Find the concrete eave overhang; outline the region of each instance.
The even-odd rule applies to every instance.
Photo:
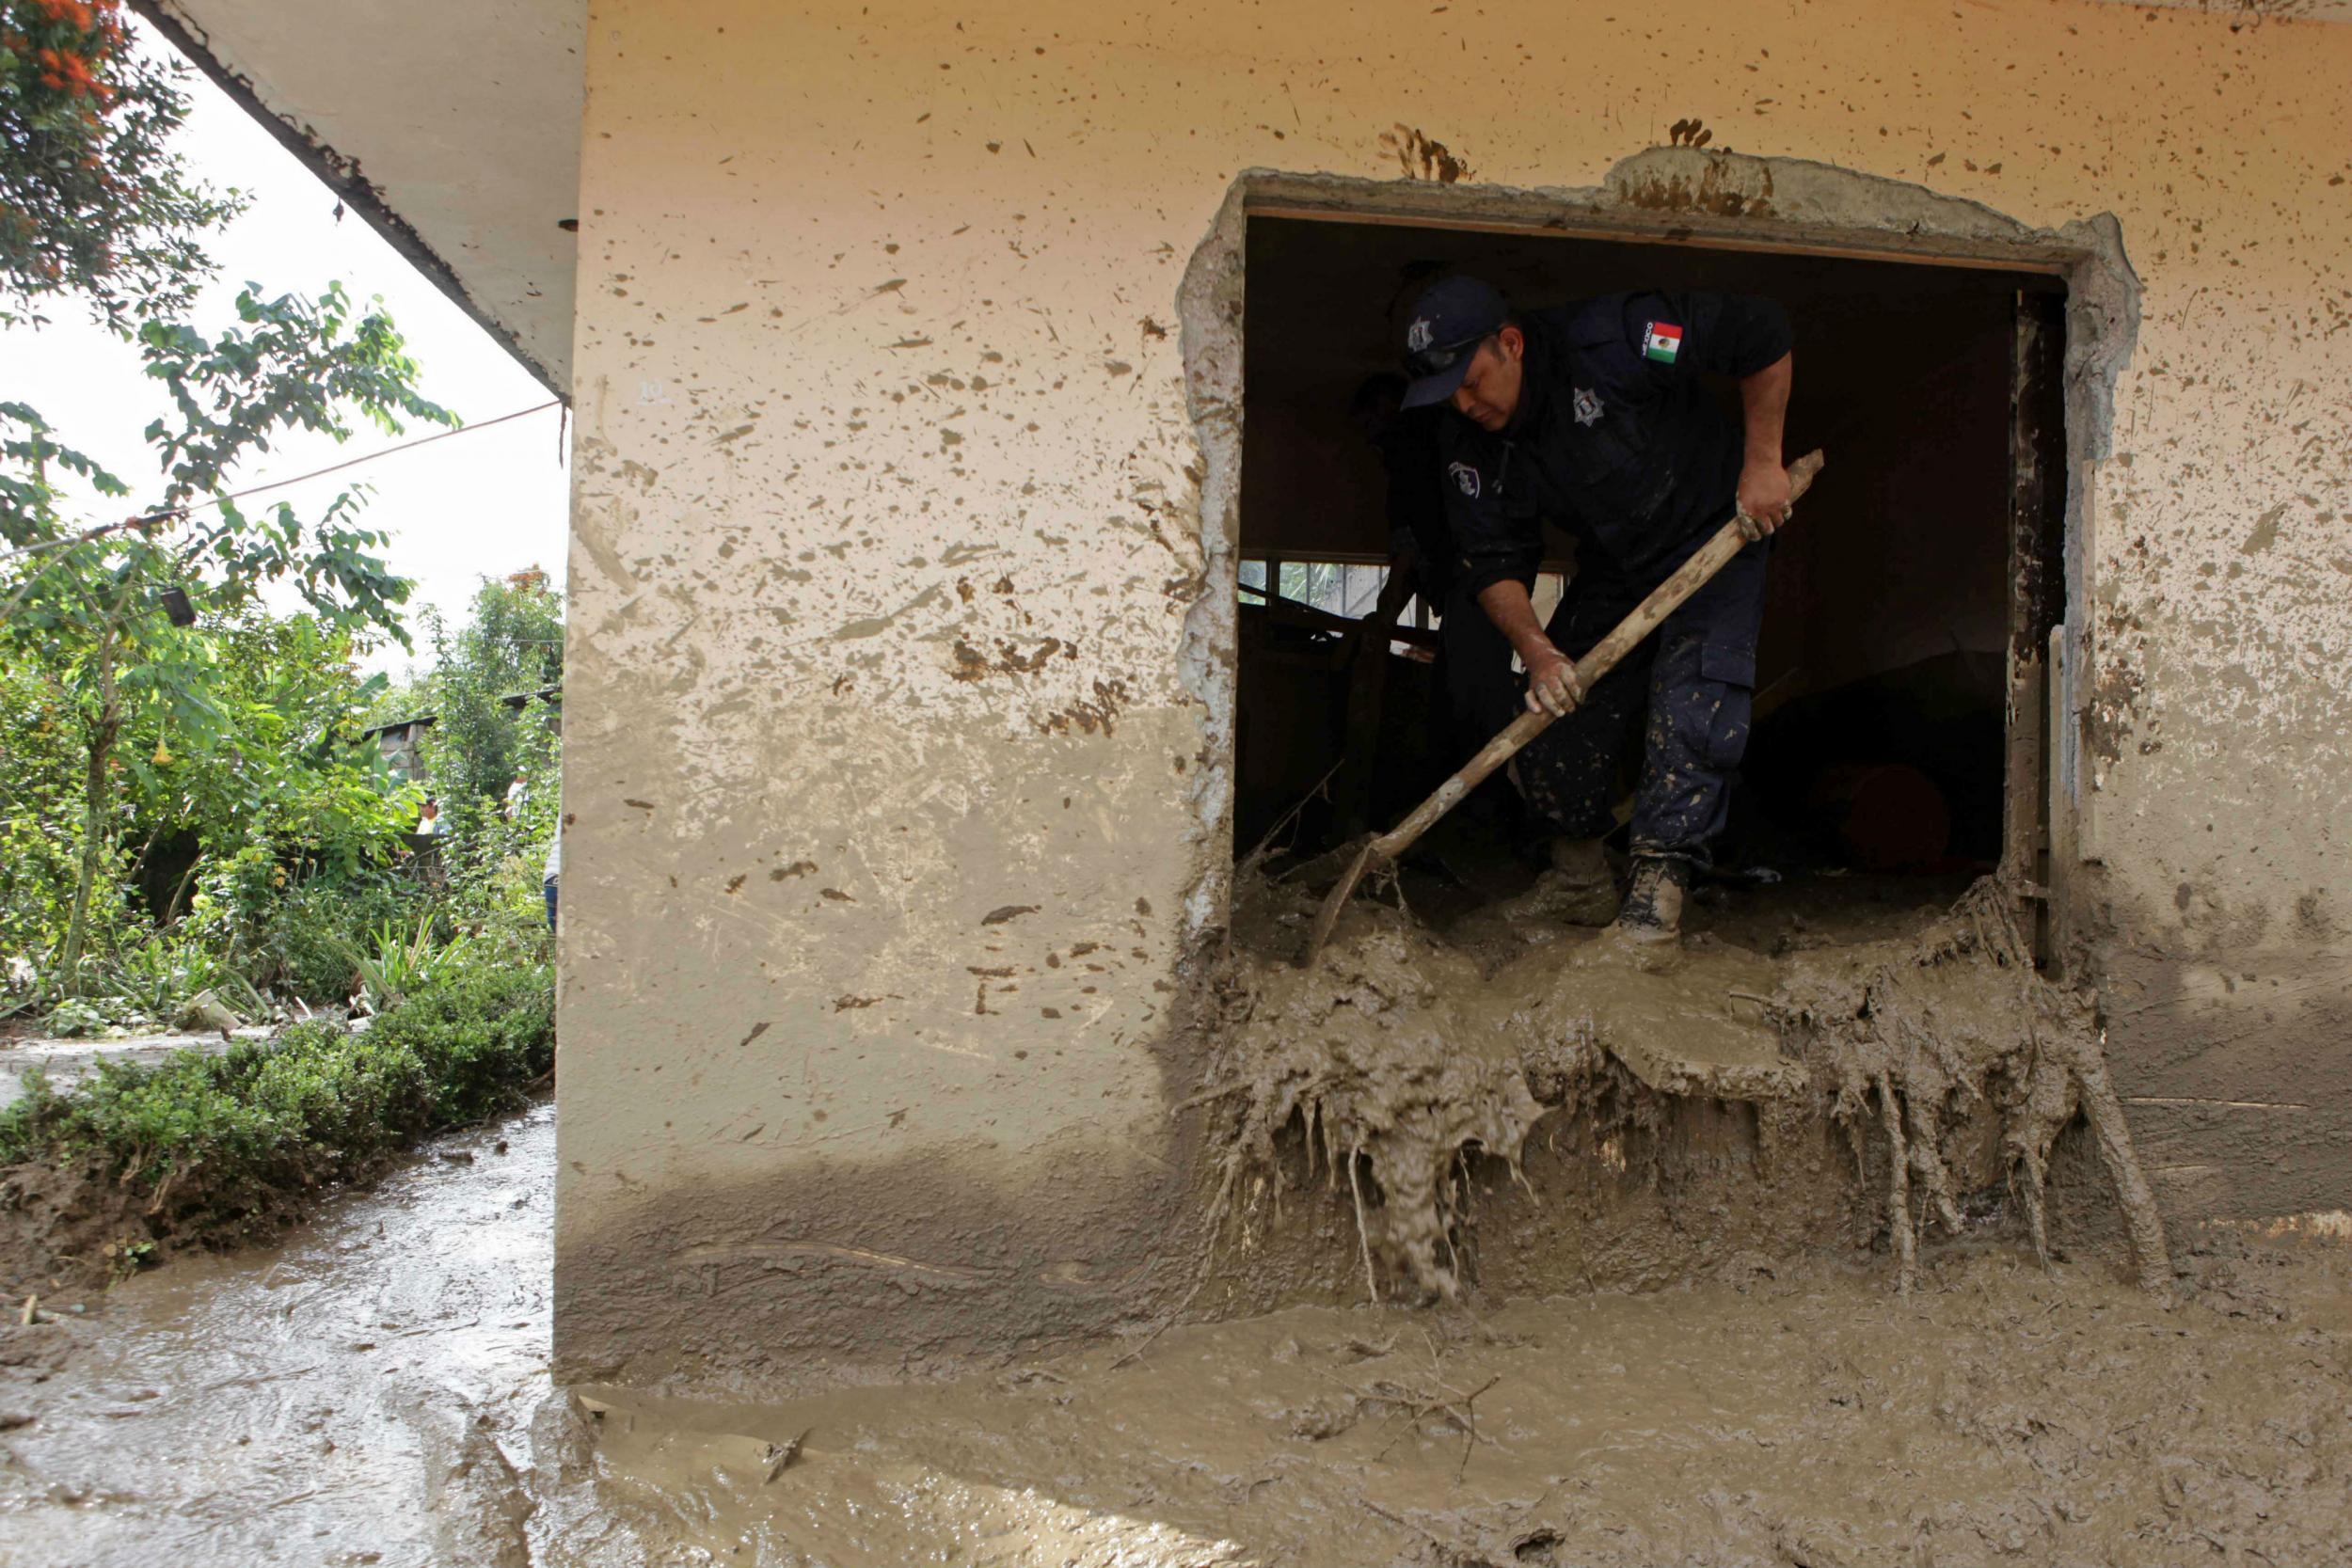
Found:
[[[130,0],[134,7],[338,194],[347,210],[370,224],[559,396],[569,394],[580,141],[583,87],[584,0],[409,0],[398,6],[324,0]]]

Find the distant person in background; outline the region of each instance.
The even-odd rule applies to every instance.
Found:
[[[562,823],[559,816],[544,866],[543,886],[548,920],[551,933],[558,929],[558,890],[562,847]]]
[[[435,836],[439,832],[438,822],[439,808],[436,798],[427,797],[422,805],[421,818],[414,832],[420,836]]]

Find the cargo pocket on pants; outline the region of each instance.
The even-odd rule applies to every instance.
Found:
[[[1710,642],[1701,646],[1698,662],[1701,678],[1713,688],[1718,698],[1708,721],[1701,752],[1711,767],[1726,771],[1739,766],[1750,733],[1756,657],[1752,643]]]

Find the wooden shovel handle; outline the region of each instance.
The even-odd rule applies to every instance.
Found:
[[[1748,545],[1737,518],[1728,522],[1574,665],[1581,686],[1587,692],[1647,635]],[[1479,784],[1553,722],[1554,714],[1531,710],[1518,717],[1390,832],[1373,841],[1373,860],[1391,861]],[[1788,468],[1792,501],[1803,496],[1826,462],[1819,450],[1798,458]]]

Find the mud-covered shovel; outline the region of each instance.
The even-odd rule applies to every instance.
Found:
[[[1532,710],[1519,716],[1389,833],[1369,839],[1347,863],[1347,869],[1324,901],[1311,928],[1301,966],[1312,966],[1327,943],[1346,903],[1368,872],[1391,864],[1425,832],[1553,721],[1553,714]],[[1737,518],[1725,524],[1574,666],[1581,685],[1587,692],[1645,637],[1747,545]],[[1826,461],[1819,450],[1799,458],[1788,467],[1792,501],[1805,493]]]

